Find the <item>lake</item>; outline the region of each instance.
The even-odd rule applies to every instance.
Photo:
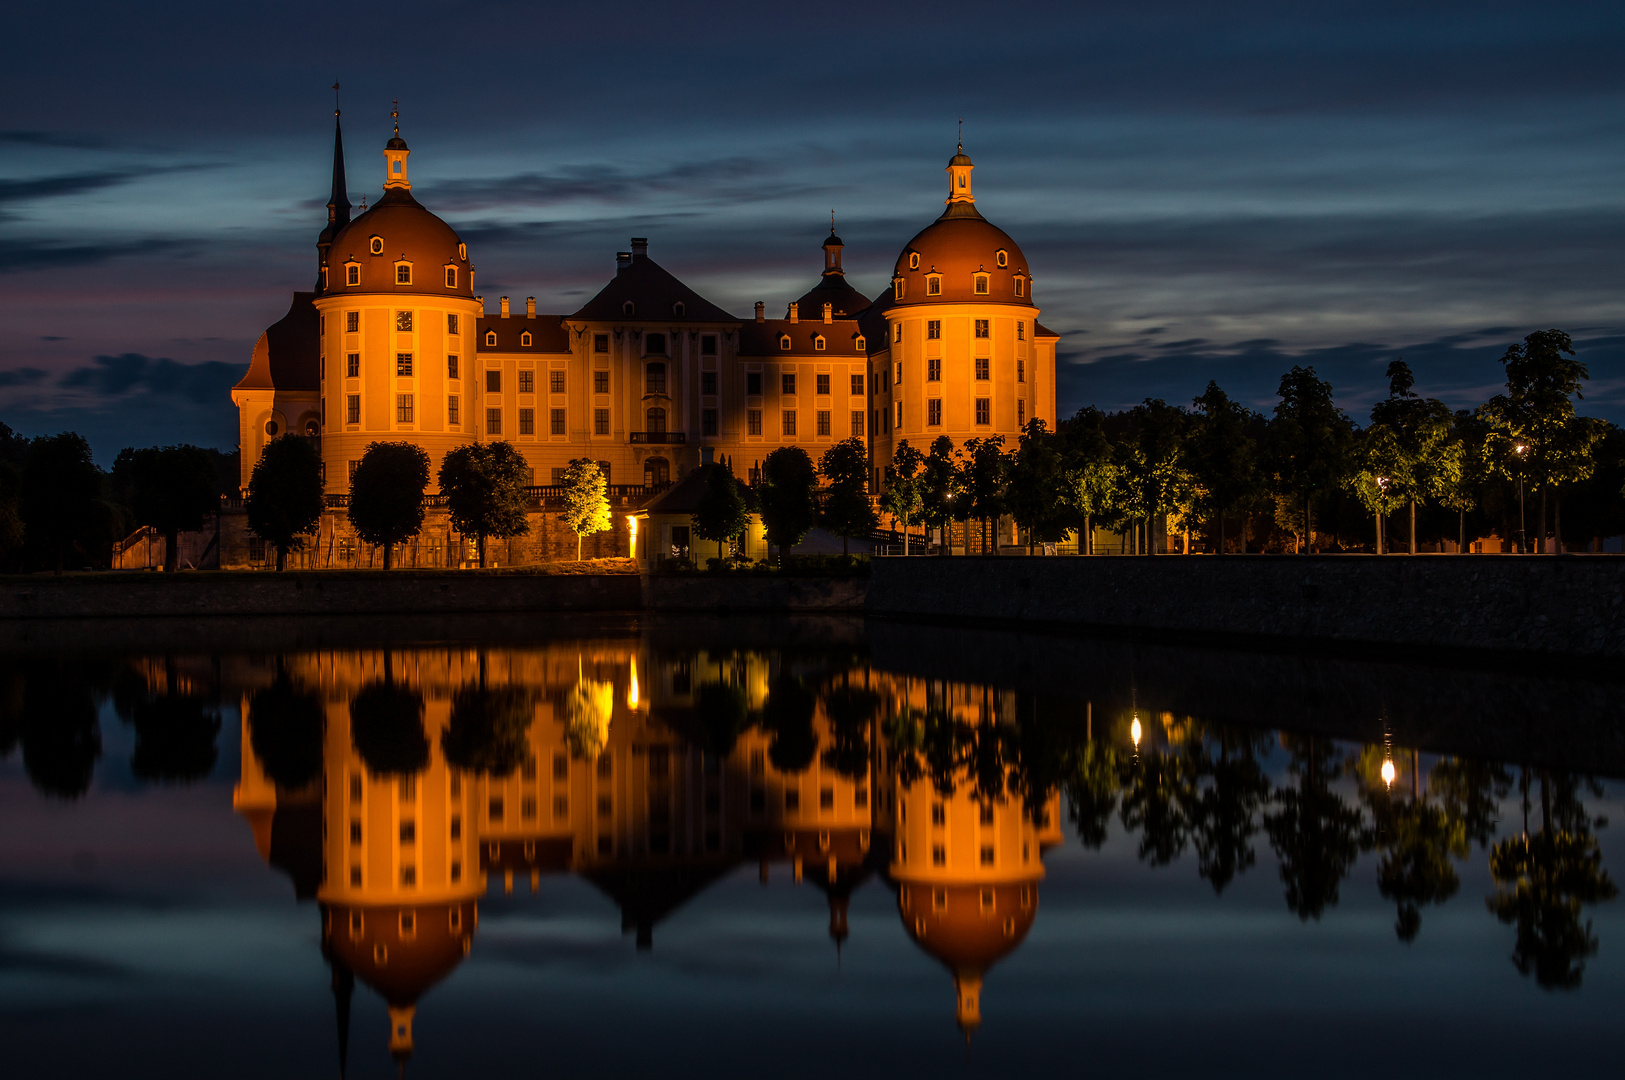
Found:
[[[494,1070],[623,1076],[1163,1075],[1282,1076],[1577,1074],[1613,1069],[1625,975],[1625,922],[1617,896],[1625,683],[1609,671],[1288,654],[839,618],[495,617],[13,624],[0,638],[0,1026],[10,1076],[462,1076]]]

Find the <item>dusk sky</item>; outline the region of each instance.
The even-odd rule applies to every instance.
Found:
[[[543,312],[569,312],[603,285],[632,235],[648,236],[652,258],[742,318],[760,298],[773,314],[816,281],[832,207],[854,284],[871,296],[885,286],[900,246],[939,213],[959,117],[976,171],[978,207],[1027,252],[1044,323],[1060,333],[1060,416],[1088,403],[1113,410],[1154,395],[1185,404],[1212,378],[1257,409],[1269,409],[1282,370],[1312,363],[1362,422],[1395,354],[1413,362],[1420,390],[1462,408],[1493,394],[1505,345],[1538,328],[1570,330],[1593,376],[1581,411],[1625,422],[1625,8],[1617,3],[1320,4],[1290,3],[568,5],[509,4],[29,5],[7,10],[0,57],[0,419],[30,436],[70,428],[86,433],[104,465],[125,445],[189,441],[230,449],[237,439],[230,393],[258,336],[315,277],[315,239],[325,220],[335,78],[341,82],[351,202],[378,198],[391,99],[398,97],[416,196],[468,242],[486,301],[535,294]]]

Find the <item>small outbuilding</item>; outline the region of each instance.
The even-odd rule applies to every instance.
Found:
[[[727,470],[747,508],[747,523],[743,536],[733,542],[732,552],[757,561],[768,558],[769,552],[755,492],[736,478],[724,463],[704,464],[690,472],[676,484],[658,495],[629,515],[632,554],[645,569],[655,566],[663,559],[687,559],[701,566],[718,554],[716,541],[702,540],[695,531],[694,516],[705,493],[711,471],[720,469]]]

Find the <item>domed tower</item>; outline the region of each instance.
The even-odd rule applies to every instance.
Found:
[[[330,238],[325,231],[315,309],[319,313],[322,458],[327,493],[347,493],[350,473],[368,443],[378,440],[410,440],[430,453],[432,477],[446,451],[475,439],[474,362],[480,304],[473,295],[473,270],[466,247],[452,228],[412,197],[408,169],[409,148],[399,134],[398,120],[384,151],[386,174],[383,195],[373,207],[345,224],[330,211]]]
[[[872,306],[872,301],[847,281],[842,263],[844,243],[835,233],[832,219],[830,234],[821,245],[826,259],[820,282],[796,301],[800,319],[821,320],[825,303],[830,305],[832,318],[855,319]]]
[[[976,206],[971,177],[974,166],[961,145],[946,167],[951,181],[944,212],[906,245],[896,261],[889,297],[876,302],[885,311],[887,356],[874,372],[877,397],[888,413],[876,427],[873,451],[877,461],[888,460],[898,437],[923,450],[938,436],[947,435],[958,446],[968,439],[1002,435],[1011,444],[1029,420],[1040,417],[1053,428],[1055,421],[1055,335],[1039,325],[1030,264],[1016,241],[984,218]]]

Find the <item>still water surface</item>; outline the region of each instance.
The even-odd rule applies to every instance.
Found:
[[[1623,687],[1606,679],[1309,659],[836,620],[692,620],[248,628],[215,623],[11,642],[0,660],[0,1021],[8,1075],[255,1076],[465,1076],[496,1069],[618,1076],[1041,1075],[1576,1075],[1618,1068],[1625,930],[1616,896]]]

